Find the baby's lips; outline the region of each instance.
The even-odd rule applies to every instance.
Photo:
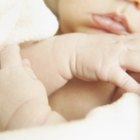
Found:
[[[121,17],[117,15],[114,13],[109,13],[101,15],[95,14],[94,15],[93,13],[92,18],[94,22],[94,26],[99,29],[104,30],[108,32],[114,33],[117,34],[126,34],[131,32],[126,19],[123,17]]]

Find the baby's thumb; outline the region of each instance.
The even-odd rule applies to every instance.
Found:
[[[32,77],[30,78],[36,79],[37,79],[37,78],[33,70],[32,70],[30,61],[27,59],[23,59],[23,63],[22,61],[25,71],[26,69],[27,74],[28,74]]]

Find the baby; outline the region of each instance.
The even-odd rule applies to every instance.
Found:
[[[140,100],[139,96],[133,93],[127,93],[117,101],[114,103],[94,109],[88,113],[86,117],[80,120],[70,122],[66,123],[57,124],[61,120],[57,113],[53,114],[51,110],[48,108],[46,94],[45,89],[41,82],[37,79],[27,61],[22,61],[19,54],[19,50],[18,46],[8,46],[3,49],[0,53],[1,58],[0,81],[0,122],[1,120],[0,127],[6,123],[5,129],[8,130],[17,128],[26,127],[26,129],[12,131],[0,132],[0,140],[10,140],[8,139],[16,140],[20,139],[33,140],[38,140],[42,139],[47,140],[62,140],[71,139],[75,140],[79,139],[86,140],[102,140],[106,139],[111,140],[113,139],[118,140],[125,140],[123,139],[132,140],[139,140],[140,138],[139,132],[140,116],[140,110],[139,108],[140,104]],[[36,127],[34,128],[27,129],[27,127]],[[13,109],[16,109],[14,113],[13,115]],[[49,114],[45,114],[50,110]],[[53,122],[55,125],[52,125]]]
[[[1,47],[5,47],[1,51],[1,90],[1,100],[0,104],[1,110],[0,116],[1,120],[1,130],[8,129],[12,129],[24,127],[30,127],[43,124],[52,124],[59,119],[63,122],[62,117],[58,117],[58,114],[53,112],[49,106],[47,96],[52,94],[52,92],[64,86],[69,81],[75,77],[75,78],[87,81],[95,81],[93,82],[102,81],[112,83],[127,91],[132,91],[139,94],[140,88],[139,84],[129,75],[124,71],[127,70],[135,72],[140,72],[139,66],[138,64],[140,55],[139,46],[139,36],[135,35],[129,36],[119,36],[111,34],[97,34],[73,33],[51,37],[43,41],[35,42],[46,38],[48,34],[41,31],[54,32],[54,27],[52,31],[50,27],[42,26],[38,26],[44,23],[50,25],[55,21],[55,17],[51,18],[51,23],[49,24],[50,21],[45,13],[50,13],[50,11],[45,11],[46,7],[44,5],[43,1],[39,0],[34,1],[34,6],[31,1],[1,1],[1,6],[5,6],[1,13],[2,15],[5,9],[8,9],[12,11],[6,11],[6,15],[1,17],[1,23],[5,28],[1,28],[1,35],[3,35],[1,41]],[[36,75],[43,83],[47,89],[47,93],[37,79],[32,78],[31,79],[27,73],[31,70],[22,66],[19,55],[18,46],[12,44],[19,44],[21,47],[21,52],[23,57],[28,58],[31,62],[32,67]],[[93,95],[96,89],[98,94],[101,93],[105,98],[107,94],[109,99],[110,99],[116,86],[110,84],[110,86],[102,84],[107,91],[99,92],[97,89],[102,85],[99,83],[91,90]],[[127,31],[123,25],[116,23],[117,28],[116,31],[113,25],[111,28],[112,33],[122,33],[122,28],[125,35]],[[60,3],[55,3],[57,7],[63,5],[63,1],[59,0]],[[10,23],[9,29],[4,26]],[[18,63],[10,64],[18,59]],[[92,101],[93,102],[98,98],[95,96]],[[104,27],[106,31],[108,21]],[[60,32],[64,33],[64,30],[60,28]],[[7,6],[12,6],[12,9],[5,7]],[[13,18],[9,21],[9,15]],[[74,87],[70,85],[70,89],[68,92]],[[87,88],[85,88],[85,92],[88,94]],[[67,106],[65,109],[70,110]],[[81,84],[81,81],[76,82]],[[104,103],[104,98],[103,101],[98,101]],[[9,64],[6,63],[8,59]],[[29,6],[28,10],[25,9]],[[39,13],[40,9],[42,13]],[[66,30],[66,26],[63,26]],[[84,110],[87,110],[86,106]],[[114,21],[109,18],[112,22]],[[74,31],[72,27],[70,28]],[[102,28],[103,24],[101,24]],[[61,107],[61,103],[59,107]]]
[[[139,1],[135,0],[127,0],[123,1],[113,0],[106,0],[104,3],[104,0],[75,0],[58,0],[60,1],[52,0],[46,0],[47,5],[48,5],[58,18],[59,24],[59,34],[62,34],[74,32],[82,32],[97,35],[107,33],[119,35],[132,35],[135,33],[140,33],[140,16]],[[76,78],[71,80],[63,87],[49,97],[50,104],[54,110],[56,110],[65,116],[69,120],[82,117],[92,108],[98,106],[109,103],[115,100],[120,97],[124,90],[116,88],[112,83],[102,82],[103,81],[93,82],[86,82]],[[138,73],[131,73],[136,80],[140,82],[140,77]],[[100,45],[100,43],[96,45],[97,49]],[[103,37],[98,37],[101,39]]]

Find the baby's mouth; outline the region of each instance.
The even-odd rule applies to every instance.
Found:
[[[126,19],[122,17],[115,15],[117,14],[112,13],[110,14],[99,15],[97,14],[92,14],[93,26],[93,27],[97,29],[104,30],[104,31],[116,34],[127,34],[131,32],[128,26]]]

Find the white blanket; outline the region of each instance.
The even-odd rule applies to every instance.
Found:
[[[53,14],[46,6],[43,1],[44,0],[0,0],[0,45],[10,44],[14,44],[19,43],[26,41],[34,41],[44,39],[50,36],[54,35],[58,28],[58,23],[56,18]]]

